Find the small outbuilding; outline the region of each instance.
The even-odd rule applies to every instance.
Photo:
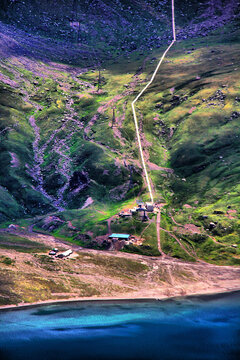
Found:
[[[152,203],[147,202],[145,205],[146,206],[146,210],[149,212],[153,212],[154,210],[154,204]]]
[[[19,228],[19,226],[14,224],[10,224],[8,227],[9,229],[16,230],[18,226]]]
[[[133,216],[132,215],[132,213],[130,212],[123,211],[119,213],[119,216],[125,218]]]
[[[67,257],[73,253],[74,252],[70,249],[68,250],[67,250],[64,252],[57,255],[58,258],[63,258]]]

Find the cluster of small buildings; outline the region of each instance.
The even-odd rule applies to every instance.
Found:
[[[147,221],[148,219],[148,213],[154,213],[158,210],[157,209],[154,204],[150,203],[145,203],[142,201],[137,201],[137,206],[134,207],[130,209],[122,211],[118,214],[119,217],[124,218],[129,218],[133,216],[137,216],[143,221]],[[142,239],[139,239],[129,234],[121,233],[112,233],[112,234],[108,236],[108,241],[110,241],[112,245],[111,248],[114,249],[120,250],[122,248],[126,245],[134,244],[137,245],[141,245],[142,243]]]
[[[150,212],[155,212],[155,205],[147,202],[145,203],[141,201],[137,201],[137,206],[127,211],[123,211],[119,213],[119,216],[125,218],[130,217],[136,214],[143,220],[141,221],[147,221],[148,219],[147,213]]]
[[[71,249],[69,249],[63,252],[59,253],[59,250],[57,248],[53,248],[50,252],[49,250],[49,255],[52,256],[54,256],[56,258],[66,258],[70,256],[73,252]]]

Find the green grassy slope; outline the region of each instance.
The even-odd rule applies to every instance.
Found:
[[[37,213],[36,208],[40,206],[46,211],[52,210],[52,206],[35,191],[32,188],[32,180],[26,172],[25,166],[27,162],[31,167],[32,161],[32,149],[31,142],[33,138],[30,125],[27,123],[33,107],[23,101],[23,95],[19,89],[15,89],[3,83],[0,83],[0,129],[0,134],[1,140],[0,145],[1,149],[0,154],[1,159],[0,180],[1,187],[0,188],[1,198],[0,209],[0,216],[1,220],[23,216],[27,213],[32,213],[33,215]]]
[[[102,90],[97,92],[97,72],[94,70],[82,73],[80,69],[74,69],[80,74],[76,77],[61,70],[54,70],[38,62],[32,62],[31,66],[19,64],[17,58],[4,64],[3,73],[7,69],[9,77],[5,76],[1,85],[1,183],[1,214],[2,220],[20,217],[25,214],[38,215],[58,209],[59,207],[78,208],[82,206],[87,198],[91,197],[95,200],[110,204],[115,201],[124,200],[138,193],[142,183],[138,168],[125,166],[121,158],[122,147],[118,138],[114,136],[111,126],[111,105],[107,106],[101,110],[101,106],[111,100],[117,95],[124,91],[121,82],[130,80],[130,76],[120,77],[107,73],[101,76]],[[131,150],[131,144],[126,139],[126,152]],[[36,128],[31,123],[31,116],[34,116]],[[5,83],[11,76],[12,80],[11,86]],[[42,189],[40,176],[44,180]],[[19,83],[21,90],[14,83]],[[40,174],[37,169],[39,164]],[[115,88],[111,81],[116,84]]]
[[[104,234],[107,230],[106,220],[123,208],[132,206],[139,193],[144,199],[148,199],[142,178],[131,108],[131,102],[150,76],[164,48],[142,55],[137,51],[128,58],[119,58],[117,63],[107,65],[101,72],[100,87],[97,68],[80,68],[58,63],[48,63],[28,58],[27,54],[20,56],[2,41],[5,58],[0,62],[1,77],[0,81],[1,153],[0,186],[0,222],[7,221],[3,226],[23,217],[23,225],[44,221],[46,214],[57,215],[63,223],[53,230],[55,235],[74,241],[77,232],[93,237]],[[169,54],[152,86],[137,103],[137,110],[141,128],[144,133],[144,149],[154,187],[156,201],[166,203],[166,217],[170,211],[179,224],[191,223],[199,227],[204,235],[210,234],[217,242],[224,244],[224,257],[222,248],[207,236],[201,244],[188,233],[181,233],[180,228],[171,223],[171,229],[185,244],[189,241],[196,255],[208,261],[223,263],[237,263],[239,259],[239,135],[240,104],[239,99],[239,34],[236,24],[232,23],[208,37],[178,42]],[[152,224],[144,233],[145,245],[150,247],[150,255],[157,255],[156,236]],[[171,243],[166,235],[166,243],[169,254],[185,258],[176,244],[171,248]],[[117,231],[132,232],[136,225],[131,222],[114,225]],[[94,204],[83,210],[79,210],[90,197]],[[72,222],[76,230],[74,234],[68,222]],[[238,248],[229,248],[236,243]],[[33,115],[35,126],[30,120]],[[36,217],[33,221],[25,218]],[[138,228],[136,235],[142,230]]]
[[[239,135],[240,108],[239,89],[239,32],[233,25],[214,33],[205,40],[186,41],[178,44],[171,51],[156,80],[149,90],[139,102],[139,108],[143,116],[144,127],[146,139],[154,145],[149,147],[150,155],[150,160],[160,166],[171,168],[175,172],[171,175],[158,171],[152,171],[151,175],[155,185],[156,196],[164,195],[169,211],[175,214],[175,218],[180,224],[192,223],[197,225],[202,232],[214,237],[217,242],[224,243],[226,247],[215,244],[210,238],[199,247],[196,239],[193,245],[199,252],[199,256],[213,262],[230,261],[238,263],[239,251],[235,248],[231,248],[231,244],[239,244],[240,235],[239,220],[240,201],[239,194]],[[191,234],[186,234],[185,239],[191,240]],[[179,229],[175,229],[178,235]]]

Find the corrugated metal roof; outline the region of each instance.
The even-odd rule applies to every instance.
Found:
[[[70,249],[68,250],[66,250],[66,251],[62,253],[62,255],[66,256],[70,256],[68,255],[72,254],[73,251]]]
[[[116,238],[127,239],[131,236],[128,234],[120,234],[114,233],[110,235],[109,238]]]

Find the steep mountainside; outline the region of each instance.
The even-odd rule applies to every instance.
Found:
[[[122,54],[128,55],[137,50],[141,52],[164,45],[171,37],[171,0],[150,0],[146,1],[138,0],[131,1],[121,0],[113,0],[109,1],[103,0],[45,0],[41,1],[33,0],[4,0],[0,13],[4,20],[30,33],[57,40],[64,48],[61,54],[49,54],[43,52],[41,55],[62,60],[72,64],[89,65],[98,65],[110,58],[116,59]],[[175,0],[178,40],[196,36],[206,36],[208,32],[236,17],[239,2],[234,0],[205,0],[201,2],[194,0]],[[35,49],[30,46],[28,50],[31,55],[40,55],[39,48]],[[53,44],[54,48],[58,44]]]
[[[93,246],[92,241],[97,236],[104,235],[110,230],[130,233],[143,238],[145,248],[129,247],[128,251],[142,252],[149,255],[159,255],[154,216],[147,225],[135,219],[121,221],[112,217],[122,209],[132,207],[138,197],[148,200],[140,163],[131,108],[131,102],[150,77],[171,36],[170,7],[169,1],[60,1],[36,1],[5,1],[1,11],[0,36],[0,220],[3,227],[19,219],[19,224],[35,226],[82,245]],[[169,255],[191,260],[202,258],[208,261],[231,264],[239,263],[239,226],[239,135],[240,106],[239,91],[239,31],[236,2],[226,1],[202,1],[176,1],[176,17],[178,42],[168,55],[155,81],[137,105],[144,152],[153,185],[156,202],[166,204],[162,211],[161,234],[163,250]],[[178,242],[172,240],[174,235],[188,251],[184,251]]]

